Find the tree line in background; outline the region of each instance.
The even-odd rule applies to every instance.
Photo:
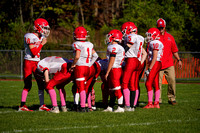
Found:
[[[46,19],[48,21],[51,28],[51,33],[48,38],[48,42],[43,49],[55,50],[60,49],[71,49],[71,45],[73,41],[73,32],[76,26],[84,26],[89,32],[89,39],[95,46],[95,50],[107,50],[104,42],[105,36],[110,30],[115,28],[120,30],[121,26],[124,22],[133,21],[138,28],[138,34],[144,36],[147,30],[152,27],[156,27],[156,22],[158,18],[164,18],[167,24],[166,27],[167,32],[173,35],[180,51],[200,51],[200,40],[199,36],[200,30],[200,19],[199,15],[200,1],[198,0],[126,0],[42,0],[1,0],[0,5],[1,12],[0,13],[0,50],[7,49],[24,50],[23,41],[24,34],[28,32],[33,32],[33,24],[34,20],[41,17]]]

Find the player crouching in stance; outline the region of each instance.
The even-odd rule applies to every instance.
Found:
[[[25,34],[24,39],[25,54],[23,67],[23,71],[24,87],[22,93],[21,100],[21,104],[18,111],[34,111],[29,109],[28,109],[26,105],[25,106],[27,96],[29,91],[31,90],[32,84],[32,72],[37,82],[38,88],[38,93],[40,101],[40,105],[39,110],[41,111],[45,110],[47,111],[51,110],[47,108],[44,103],[44,82],[37,76],[35,72],[37,67],[37,65],[40,60],[40,52],[43,46],[46,44],[47,40],[46,38],[47,38],[50,32],[50,28],[48,23],[45,19],[41,18],[39,18],[34,21],[34,27],[35,33],[29,33]]]
[[[118,108],[113,112],[124,112],[123,103],[123,96],[121,90],[121,84],[120,80],[123,72],[122,71],[122,64],[124,60],[125,55],[125,51],[123,47],[120,44],[122,40],[123,35],[122,35],[121,31],[114,29],[107,34],[106,42],[108,45],[107,49],[107,53],[106,55],[109,63],[108,64],[107,72],[106,72],[105,76],[105,80],[107,80],[109,85],[109,89],[114,93],[117,98],[118,104]],[[107,106],[109,107],[105,110],[103,111],[107,111],[111,112],[112,111],[112,107]]]
[[[66,96],[66,92],[65,91],[64,86],[72,80],[72,78],[71,74],[68,70],[71,66],[72,61],[68,60],[64,58],[55,56],[50,56],[52,57],[47,57],[43,59],[39,62],[37,66],[37,70],[42,74],[44,75],[44,77],[46,84],[46,89],[48,90],[52,104],[53,107],[51,108],[50,112],[55,113],[60,113],[59,108],[57,104],[57,100],[56,93],[54,89],[55,85],[59,91],[60,98],[61,102],[61,108],[63,112],[67,112],[66,104],[65,100]],[[53,78],[50,81],[49,77],[49,74],[54,74]]]
[[[81,110],[82,112],[86,112],[85,106],[86,102],[86,90],[85,83],[88,78],[90,72],[90,68],[96,60],[98,57],[98,55],[93,48],[93,44],[91,42],[87,41],[86,40],[87,36],[87,32],[85,28],[81,26],[79,27],[77,27],[74,32],[74,38],[75,42],[72,44],[72,48],[73,48],[75,54],[73,62],[71,66],[70,71],[74,71],[74,75],[76,84],[80,97],[80,102]]]
[[[146,77],[147,75],[147,79],[145,85],[147,89],[148,95],[148,104],[144,107],[142,107],[147,109],[151,108],[160,108],[159,103],[160,90],[159,87],[159,71],[160,71],[162,66],[161,63],[161,59],[163,55],[163,49],[164,47],[162,43],[157,39],[160,39],[159,35],[160,33],[158,29],[156,28],[150,28],[146,34],[147,36],[146,41],[147,39],[147,55],[148,53],[147,68],[148,68],[145,72]],[[155,99],[154,106],[152,102],[153,100],[153,93],[152,86],[153,86],[155,90],[154,89]]]

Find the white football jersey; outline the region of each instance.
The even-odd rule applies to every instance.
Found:
[[[113,68],[118,68],[122,67],[122,64],[124,60],[125,55],[125,51],[123,47],[121,45],[117,44],[110,44],[109,46],[108,44],[107,50],[107,54],[106,54],[108,61],[110,57],[111,52],[112,54],[116,54],[115,61],[112,67]]]
[[[90,66],[90,61],[92,57],[93,44],[91,42],[87,41],[77,41],[73,43],[72,46],[72,47],[74,51],[78,50],[81,51],[80,57],[76,64],[76,65],[81,66]]]
[[[144,42],[144,37],[140,36],[142,35],[132,34],[130,34],[126,36],[124,41],[124,45],[126,45],[128,43],[132,45],[129,49],[125,54],[125,58],[130,58],[134,57],[138,58],[139,62],[140,60],[141,62],[142,50]]]
[[[148,60],[150,63],[152,61],[153,57],[153,50],[158,50],[157,61],[161,61],[161,59],[163,55],[163,50],[164,46],[161,41],[157,40],[152,40],[154,41],[149,42],[147,46]]]
[[[27,33],[26,35],[25,33],[24,40],[25,54],[25,55],[24,59],[34,61],[40,61],[40,52],[35,56],[33,55],[29,47],[30,44],[33,45],[38,48],[42,41],[44,37],[43,35],[41,38],[39,38],[33,33]]]
[[[101,59],[103,60],[98,60],[97,62],[100,66],[101,67],[101,71],[105,71],[106,73],[108,65],[108,60],[106,59]]]
[[[39,62],[37,66],[38,70],[40,70],[40,72],[42,72],[46,69],[50,70],[49,71],[49,74],[52,74],[57,72],[61,70],[61,66],[65,63],[67,63],[71,61],[66,59],[65,59],[61,57],[53,56],[49,56],[51,57],[47,57],[43,59],[40,61]]]

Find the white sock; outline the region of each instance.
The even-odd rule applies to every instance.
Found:
[[[75,93],[74,98],[74,104],[78,105],[79,101],[79,93]]]

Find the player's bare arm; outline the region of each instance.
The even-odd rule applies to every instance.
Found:
[[[76,64],[80,57],[81,51],[77,50],[76,49],[76,53],[72,64],[70,69],[69,70],[70,72],[73,71],[74,67],[75,69]]]
[[[107,78],[111,69],[112,69],[113,63],[114,65],[115,59],[117,57],[110,57],[108,66],[107,71],[105,77],[106,81],[107,79]]]
[[[141,64],[143,64],[147,57],[147,53],[145,49],[143,47],[142,49],[142,53]]]

